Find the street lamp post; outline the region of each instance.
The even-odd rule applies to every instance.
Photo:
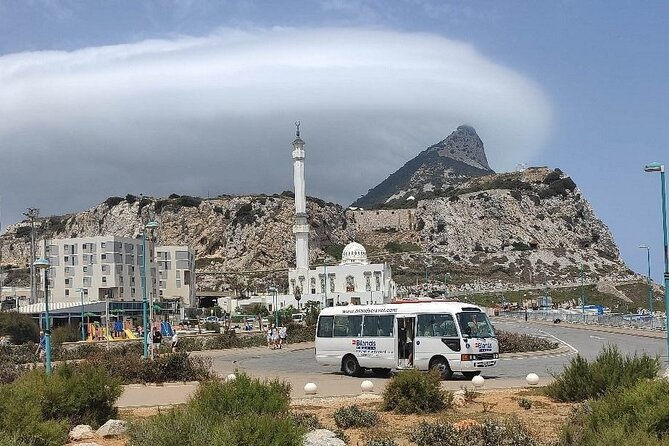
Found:
[[[650,248],[646,245],[642,245],[638,247],[641,249],[646,249],[647,253],[647,258],[648,274],[647,278],[648,292],[648,309],[650,314],[653,315],[653,293],[652,288],[651,267]],[[652,323],[652,318],[651,321]]]
[[[85,339],[84,315],[84,288],[79,288],[76,290],[80,292],[81,306],[81,340],[84,341]]]
[[[148,359],[149,354],[148,345],[148,308],[147,275],[148,263],[148,259],[146,241],[146,229],[152,230],[158,228],[159,224],[154,221],[149,221],[142,230],[141,235],[142,239],[143,259],[141,271],[141,276],[143,292],[142,307],[143,305],[143,355],[145,359]]]
[[[327,259],[328,258],[324,257],[324,283],[325,287],[324,288],[324,303],[323,307],[324,309],[327,304],[327,285],[328,287],[327,280]]]
[[[51,331],[50,322],[49,305],[48,282],[48,276],[49,260],[45,258],[42,258],[34,262],[34,267],[44,270],[45,300],[45,331],[44,329],[45,337],[45,352],[46,372],[49,376],[52,370],[51,365]]]
[[[645,166],[644,169],[647,172],[660,172],[661,184],[662,216],[664,251],[664,282],[665,294],[664,298],[665,310],[665,321],[667,332],[667,346],[668,362],[669,360],[669,316],[669,290],[669,248],[667,226],[666,195],[665,176],[665,165],[658,163],[652,163]]]
[[[273,309],[275,316],[275,327],[278,327],[279,325],[278,308],[277,310],[278,304],[278,292],[276,288],[277,287],[272,287],[268,290],[272,293],[273,298],[272,303],[273,301]]]
[[[580,290],[582,309],[582,313],[584,321],[585,323],[585,313],[586,299],[584,291],[584,279],[583,266],[581,262],[579,269],[580,285]]]

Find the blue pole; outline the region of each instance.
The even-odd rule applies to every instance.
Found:
[[[668,362],[669,360],[669,285],[669,249],[667,225],[665,178],[664,166],[662,166],[661,175],[662,208],[663,237],[664,239],[664,282],[665,294],[664,298],[665,308],[665,316],[667,335],[667,348]]]
[[[145,228],[142,231],[142,241],[143,257],[141,275],[143,294],[142,304],[143,322],[143,355],[145,359],[148,359],[148,319],[147,315],[148,307],[147,284],[146,270],[147,268],[147,258],[146,239]]]
[[[50,322],[49,305],[48,282],[48,264],[44,271],[45,287],[45,313],[46,321],[45,338],[45,342],[46,372],[49,376],[52,372],[51,361],[51,329]]]
[[[81,306],[81,340],[85,342],[85,336],[84,317],[84,305],[83,292],[84,292],[83,288],[80,288]]]

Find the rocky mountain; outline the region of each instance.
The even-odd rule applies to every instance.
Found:
[[[351,206],[366,208],[378,208],[386,206],[399,207],[411,206],[415,205],[415,201],[456,186],[472,178],[493,174],[495,172],[489,166],[485,152],[483,143],[473,127],[461,125],[445,139],[427,148],[374,188],[370,189],[367,194],[355,201]]]
[[[390,262],[395,279],[401,284],[411,284],[428,274],[441,280],[446,274],[452,291],[470,291],[546,284],[551,285],[577,284],[581,273],[587,283],[604,279],[614,282],[635,277],[622,261],[612,235],[570,178],[557,169],[530,168],[522,172],[486,175],[465,180],[426,199],[417,200],[416,207],[402,209],[352,210],[314,198],[307,198],[307,208],[310,227],[310,264],[320,264],[327,253],[329,263],[334,261],[345,244],[354,239],[364,244],[371,260]],[[239,289],[241,279],[249,289],[264,290],[269,283],[281,285],[286,279],[286,269],[294,265],[294,240],[292,232],[294,201],[290,192],[268,196],[221,196],[209,199],[173,195],[168,198],[111,197],[101,204],[81,213],[42,219],[38,223],[38,238],[62,238],[99,235],[139,236],[143,222],[154,219],[159,221],[158,244],[189,245],[196,251],[198,288],[203,289]],[[29,254],[29,225],[25,222],[8,227],[1,239],[3,265],[27,266]]]

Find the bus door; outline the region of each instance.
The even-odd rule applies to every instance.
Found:
[[[396,316],[396,331],[397,335],[396,342],[396,351],[397,369],[413,368],[413,361],[415,336],[416,318],[415,316]]]

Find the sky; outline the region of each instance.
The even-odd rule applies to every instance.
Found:
[[[347,206],[431,144],[444,139],[460,124],[473,125],[483,140],[491,167],[498,172],[514,170],[518,164],[557,167],[570,175],[613,234],[627,265],[642,274],[648,269],[642,243],[650,246],[654,280],[660,280],[663,266],[660,185],[660,175],[644,173],[643,165],[655,161],[669,164],[669,66],[668,2],[600,1],[535,1],[340,0],[286,1],[114,0],[0,0],[0,205],[3,227],[21,220],[26,207],[37,207],[44,216],[86,210],[111,196],[184,194],[210,197],[222,194],[275,193],[292,189],[291,142],[299,119],[306,152],[307,194]]]

